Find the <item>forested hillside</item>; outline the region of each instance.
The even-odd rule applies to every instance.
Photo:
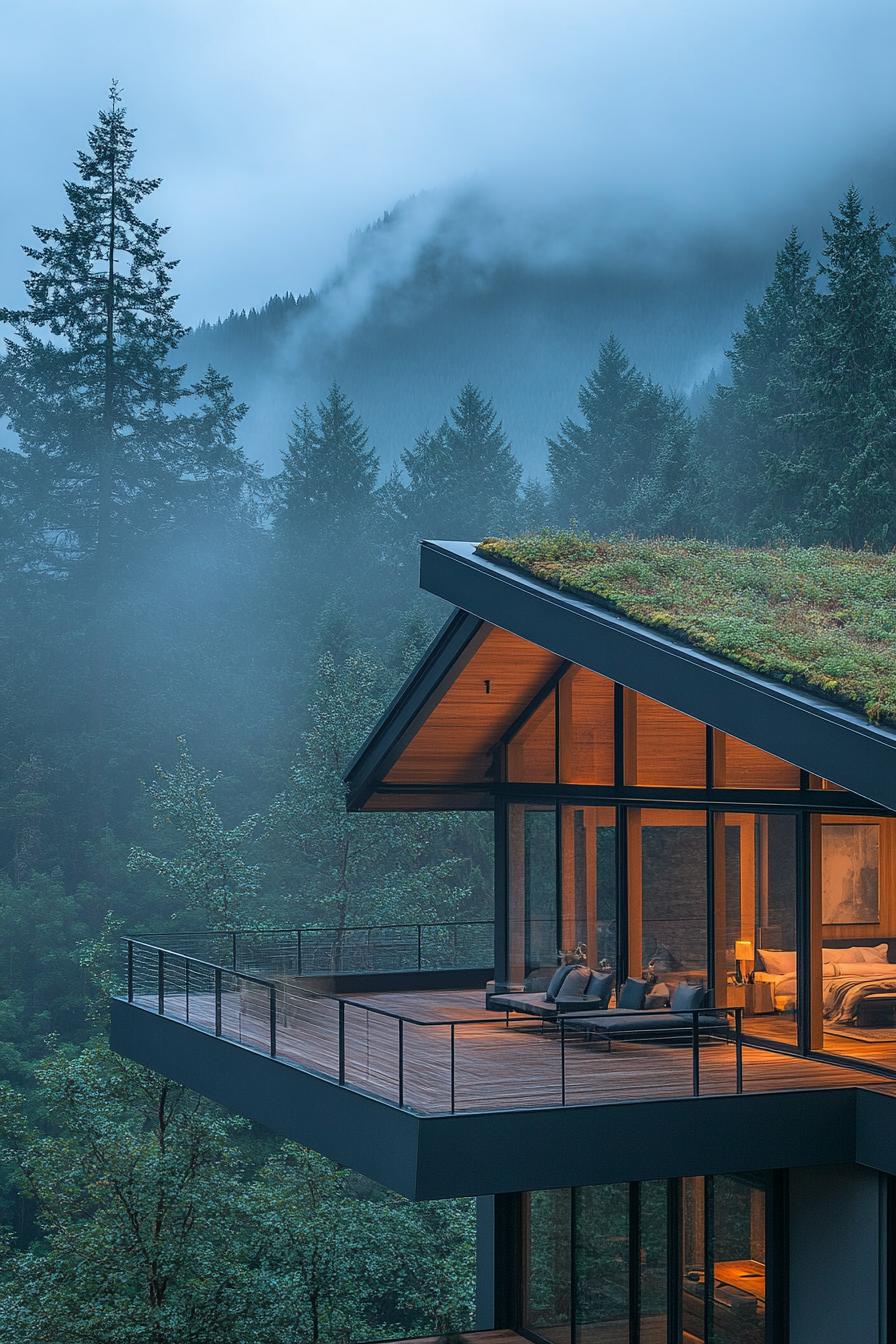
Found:
[[[489,911],[491,849],[487,817],[345,815],[340,772],[446,612],[416,593],[417,542],[422,535],[467,538],[568,525],[587,531],[892,547],[896,500],[896,296],[893,249],[884,226],[848,186],[828,221],[817,263],[794,232],[766,257],[754,304],[742,305],[733,336],[719,328],[735,299],[728,281],[718,284],[713,333],[683,300],[693,281],[684,273],[665,291],[666,326],[620,274],[614,278],[614,326],[582,370],[585,317],[565,344],[559,333],[571,304],[583,316],[605,290],[556,276],[557,330],[540,329],[539,379],[522,369],[507,341],[506,367],[521,392],[507,414],[492,352],[499,329],[519,328],[520,312],[502,301],[470,341],[471,315],[491,300],[435,257],[432,284],[454,314],[435,346],[396,318],[381,331],[375,303],[351,338],[353,355],[316,341],[314,382],[297,376],[282,431],[286,392],[264,380],[298,323],[314,323],[317,300],[289,301],[189,338],[178,321],[164,229],[153,221],[154,181],[136,176],[134,135],[115,91],[77,161],[64,221],[37,229],[26,250],[24,300],[1,311],[8,339],[0,370],[0,404],[14,446],[2,451],[0,916],[6,973],[0,986],[0,1050],[5,1068],[4,1210],[9,1231],[0,1340],[266,1344],[290,1338],[333,1341],[462,1326],[470,1319],[470,1205],[408,1206],[310,1155],[226,1118],[173,1085],[113,1059],[103,1047],[103,1000],[117,974],[116,935],[212,925],[474,917]],[[698,415],[669,385],[683,377],[685,340],[726,345],[731,375],[705,396]],[[269,433],[267,471],[257,467],[244,439],[249,400]],[[401,415],[387,443],[370,431],[386,393]],[[547,474],[530,478],[536,450]]]

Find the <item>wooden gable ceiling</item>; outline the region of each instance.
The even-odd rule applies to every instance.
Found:
[[[439,686],[419,726],[383,779],[389,785],[428,784],[487,783],[492,777],[492,749],[562,663],[560,659],[549,651],[495,626],[483,625],[476,637]]]

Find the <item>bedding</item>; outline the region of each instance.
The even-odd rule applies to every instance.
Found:
[[[858,949],[827,949],[822,968],[822,1007],[825,1021],[847,1024],[854,1023],[864,1000],[873,993],[896,993],[896,964],[878,960],[866,961],[827,960],[832,954],[853,953]],[[780,976],[769,972],[756,972],[755,979],[771,982],[775,1005],[777,1011],[790,1011],[795,1006],[797,995],[797,977],[795,971]],[[865,951],[877,949],[860,949]]]

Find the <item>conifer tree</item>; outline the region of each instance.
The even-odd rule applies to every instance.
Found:
[[[820,273],[825,283],[810,334],[806,411],[800,420],[805,430],[801,455],[794,472],[802,506],[800,529],[803,538],[852,545],[892,546],[896,538],[896,257],[886,228],[871,210],[866,220],[860,194],[851,186],[826,231]]]
[[[774,533],[785,534],[793,521],[794,466],[802,450],[801,414],[804,408],[808,333],[816,310],[816,290],[809,253],[793,228],[777,255],[773,275],[759,305],[747,304],[742,329],[734,334],[729,352],[730,383],[718,385],[701,423],[699,436],[704,465],[705,495],[708,520],[715,531],[751,541]]]
[[[402,463],[408,478],[406,513],[416,536],[437,535],[471,540],[514,525],[522,471],[493,405],[474,385],[467,383],[445,421],[436,431],[420,433],[413,447],[402,454]]]
[[[324,401],[319,402],[315,418],[305,405],[296,415],[284,459],[284,468],[280,480],[280,517],[283,524],[295,524],[306,530],[328,531],[337,526],[356,522],[361,511],[372,508],[379,466],[377,454],[368,444],[368,435],[350,400],[334,381]]]
[[[681,474],[686,471],[691,421],[683,404],[633,367],[619,341],[612,334],[600,348],[598,364],[580,389],[578,400],[584,424],[569,418],[563,421],[557,437],[548,441],[548,465],[556,514],[562,523],[573,520],[597,532],[627,529],[654,531],[658,528],[655,500],[661,486],[670,496],[661,501],[665,507],[682,485]]]
[[[169,523],[185,509],[208,506],[223,490],[229,497],[252,476],[236,443],[236,428],[246,409],[235,403],[228,381],[211,371],[194,387],[184,386],[184,368],[169,359],[186,331],[174,314],[173,273],[176,263],[166,258],[162,245],[167,229],[138,211],[160,182],[132,174],[135,132],[127,123],[116,84],[76,163],[78,179],[65,184],[69,210],[59,227],[35,227],[36,243],[24,249],[32,264],[26,280],[28,307],[0,314],[13,328],[0,369],[0,407],[17,435],[22,456],[16,499],[19,516],[35,520],[30,533],[43,552],[36,559],[63,568],[88,557],[99,576],[107,576],[124,543]]]

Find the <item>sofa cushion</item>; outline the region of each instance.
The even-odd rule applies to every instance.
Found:
[[[568,973],[563,979],[559,989],[555,991],[555,1000],[559,1001],[584,997],[591,978],[591,969],[581,965],[575,965],[568,968]]]
[[[598,1000],[604,1005],[608,1004],[615,978],[613,970],[606,972],[592,972],[586,992],[588,998]]]
[[[671,991],[668,985],[663,982],[658,982],[653,984],[645,997],[644,1007],[649,1009],[668,1008],[670,1004]]]
[[[617,1000],[617,1007],[631,1009],[638,1009],[643,1008],[647,990],[647,980],[629,977],[624,984]]]
[[[697,1010],[704,1005],[705,993],[703,986],[687,984],[683,982],[675,986],[670,1001],[670,1006],[673,1011],[682,1012]]]
[[[569,964],[564,964],[559,966],[552,976],[550,981],[545,991],[545,997],[548,1002],[553,1002],[556,998],[558,992],[567,976],[572,970],[577,968]]]

